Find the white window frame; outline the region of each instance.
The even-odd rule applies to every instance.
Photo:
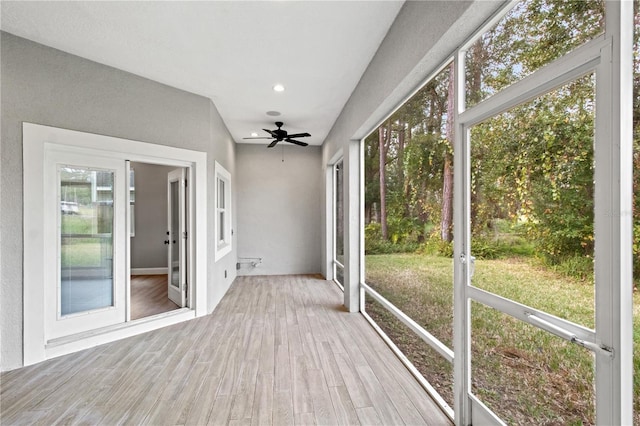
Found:
[[[335,229],[335,196],[334,192],[335,184],[335,172],[334,167],[338,162],[343,160],[343,152],[340,148],[327,163],[324,169],[325,173],[325,212],[325,246],[323,247],[325,255],[323,270],[326,280],[334,280],[335,237],[334,227]]]
[[[130,232],[129,230],[129,235],[131,238],[135,237],[135,197],[132,199],[131,195],[132,191],[135,195],[135,172],[132,167],[128,166],[128,178],[129,204],[128,202],[129,208],[129,215],[130,219],[129,224]],[[133,186],[131,181],[131,180],[133,180]]]
[[[438,402],[458,425],[477,424],[505,424],[471,393],[471,330],[470,307],[472,299],[564,338],[574,336],[584,342],[595,354],[596,424],[631,424],[633,412],[633,357],[632,244],[632,113],[632,81],[633,1],[606,1],[606,33],[587,43],[476,105],[465,109],[464,52],[485,32],[505,15],[518,2],[512,1],[469,38],[467,43],[452,52],[455,62],[455,88],[456,92],[454,158],[454,221],[456,238],[454,242],[454,339],[455,357],[451,351],[450,357],[454,364],[454,399],[453,410]],[[594,160],[596,164],[595,221],[596,245],[595,249],[596,327],[592,330],[481,290],[471,285],[470,242],[470,160],[469,129],[476,124],[592,71],[596,73],[596,112]],[[347,256],[355,251],[357,245],[354,216],[346,215],[350,220],[346,234],[345,252]],[[364,179],[357,186],[348,172],[345,208],[351,212],[350,196],[355,193],[354,186],[359,187],[362,216],[364,197]],[[345,306],[348,306],[347,287],[355,275],[356,262],[346,258]],[[352,151],[349,143],[345,156],[345,166],[349,169]],[[362,280],[360,302],[364,306],[364,291],[373,294]],[[364,264],[364,250],[360,254],[360,267]],[[361,169],[364,155],[360,152]],[[359,230],[364,228],[361,220]]]
[[[471,387],[471,300],[476,301],[570,341],[574,337],[582,341],[595,354],[596,424],[631,424],[633,407],[632,376],[633,319],[632,314],[632,266],[631,249],[632,227],[632,184],[631,69],[633,2],[607,1],[606,6],[606,31],[604,35],[588,42],[474,106],[465,109],[465,72],[464,63],[466,50],[489,25],[480,30],[466,45],[456,52],[456,103],[454,157],[454,221],[456,225],[454,247],[454,404],[456,424],[504,424],[498,417],[473,395]],[[596,73],[595,165],[595,192],[594,197],[596,325],[594,330],[500,297],[475,287],[471,283],[472,260],[470,230],[470,127],[576,79],[590,72]]]
[[[344,275],[345,267],[337,258],[337,247],[338,241],[337,228],[338,220],[343,220],[343,257],[344,255],[344,232],[345,228],[344,223],[344,162],[342,156],[331,166],[332,176],[331,182],[332,202],[332,207],[333,211],[332,218],[332,264],[333,280],[344,292],[344,283],[337,280],[337,268],[342,268],[343,282],[344,280]],[[336,213],[338,196],[338,192],[340,189],[343,193],[343,217],[339,218]],[[336,177],[339,167],[342,169],[342,177],[343,187],[339,189],[337,187],[337,179]]]
[[[360,265],[360,310],[364,317],[374,328],[420,384],[449,418],[454,421],[454,410],[420,372],[410,360],[406,357],[402,351],[367,313],[365,307],[365,295],[369,296],[381,305],[409,328],[447,362],[453,363],[454,357],[454,352],[437,338],[377,292],[365,282],[365,271],[364,232],[362,232],[360,245],[361,249],[360,256],[363,260]],[[391,116],[419,91],[433,80],[445,69],[450,66],[453,61],[453,57],[449,57],[434,70],[420,85],[375,128],[380,127],[386,119]],[[360,167],[361,171],[360,182],[360,195],[361,203],[360,207],[361,227],[364,231],[364,192],[365,188],[364,169],[364,148],[366,139],[370,137],[375,130],[372,130],[366,137],[359,141],[361,150],[360,157]]]
[[[232,186],[231,174],[220,164],[216,160],[215,165],[215,186],[214,193],[215,211],[216,211],[214,223],[215,231],[215,243],[216,247],[215,254],[215,262],[221,259],[232,251],[232,237],[233,233],[232,226]],[[224,202],[224,207],[219,207],[220,193],[220,184],[222,183],[224,187],[224,192],[222,195]],[[223,217],[222,224],[220,217],[221,213]]]

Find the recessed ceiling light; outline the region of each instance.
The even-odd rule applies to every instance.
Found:
[[[273,86],[273,90],[277,92],[281,92],[285,90],[284,86],[281,84],[277,84]]]
[[[252,132],[251,135],[251,137],[257,137],[258,135],[258,133],[254,132]]]
[[[280,112],[276,111],[267,111],[266,114],[270,116],[280,116],[281,114]]]

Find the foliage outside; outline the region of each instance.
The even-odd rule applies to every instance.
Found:
[[[595,74],[588,74],[548,93],[483,122],[471,128],[471,195],[472,253],[477,259],[473,285],[593,328],[594,194]],[[364,145],[366,281],[450,347],[452,328],[452,204],[453,184],[452,65],[447,65],[368,138]],[[593,363],[589,352],[475,303],[473,313],[475,390],[510,423],[540,422],[593,423]],[[497,26],[483,35],[466,53],[466,100],[469,108],[604,32],[604,2],[596,1],[529,0],[516,5]],[[372,300],[366,307],[408,356],[449,400],[447,371],[438,355],[425,350],[405,328]],[[640,17],[636,10],[634,48],[634,172],[640,169]],[[633,254],[635,286],[640,280],[640,173],[634,173]],[[635,293],[634,316],[635,421],[640,424],[639,299]],[[520,384],[501,382],[498,376],[503,367],[519,380]],[[542,390],[529,400],[518,389],[523,385]],[[500,401],[506,392],[521,399]]]
[[[513,424],[590,424],[594,422],[593,389],[590,385],[593,375],[593,360],[590,352],[523,323],[500,314],[492,309],[474,303],[472,310],[472,336],[473,346],[472,363],[474,392],[504,419]],[[414,254],[394,254],[390,255],[370,255],[366,257],[366,281],[386,298],[452,349],[453,292],[451,259],[436,255]],[[480,283],[490,291],[506,293],[506,297],[536,299],[542,310],[555,311],[560,307],[568,309],[567,316],[593,327],[593,296],[581,280],[568,278],[541,265],[521,257],[477,261],[476,269]],[[382,307],[371,302],[366,305],[366,312],[372,316],[447,401],[451,404],[452,396],[450,366],[439,355],[425,349],[426,345]],[[636,380],[640,379],[640,348],[635,347]],[[640,312],[635,313],[635,331],[640,334]],[[512,284],[518,278],[526,281],[529,285],[517,287]],[[562,288],[553,293],[547,290],[562,283]],[[640,295],[636,295],[636,306],[640,306]]]

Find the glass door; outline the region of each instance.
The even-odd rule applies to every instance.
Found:
[[[168,227],[166,245],[167,243],[168,265],[168,297],[180,307],[184,307],[186,300],[187,283],[186,276],[186,243],[187,239],[186,228],[186,193],[185,188],[186,184],[184,167],[171,171],[168,175],[167,185],[168,195]]]
[[[126,287],[125,272],[125,173],[123,161],[84,155],[51,149],[47,152],[48,194],[46,207],[51,213],[47,218],[48,225],[45,229],[53,238],[47,239],[48,251],[52,255],[47,264],[49,282],[47,286],[48,339],[53,339],[125,321]]]
[[[333,233],[334,246],[333,253],[334,280],[342,287],[344,284],[344,186],[343,182],[344,172],[343,160],[342,159],[333,166],[334,173],[333,186],[333,202],[334,200],[333,222],[334,226]]]

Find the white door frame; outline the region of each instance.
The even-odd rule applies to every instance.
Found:
[[[24,270],[23,328],[24,332],[23,361],[25,366],[57,356],[148,331],[207,314],[207,153],[166,146],[27,123],[23,123],[23,160],[24,206],[23,210],[24,228]],[[45,216],[44,212],[45,176],[43,169],[46,143],[59,146],[66,146],[84,155],[97,155],[116,159],[179,167],[188,167],[190,183],[188,200],[192,218],[188,224],[190,249],[193,254],[188,260],[192,283],[190,291],[189,309],[173,311],[157,318],[137,320],[81,334],[53,340],[47,338],[45,327],[44,259],[46,254],[43,249],[45,241],[44,228]]]
[[[454,399],[455,425],[504,424],[501,420],[473,395],[471,384],[471,329],[470,304],[474,300],[541,329],[584,346],[595,354],[596,424],[632,424],[633,402],[633,382],[632,217],[633,183],[632,95],[633,1],[605,1],[606,33],[587,43],[465,111],[465,52],[478,38],[500,20],[518,1],[506,2],[504,8],[490,19],[469,38],[467,43],[452,52],[455,61],[454,220],[454,322],[453,327]],[[593,71],[596,75],[595,162],[595,274],[596,324],[593,330],[471,286],[470,149],[469,130],[472,126]],[[365,227],[356,221],[357,216],[352,199],[359,191],[359,200],[363,204],[364,179],[353,181],[362,173],[353,161],[355,151],[351,140],[344,143],[345,183],[346,234],[345,249],[345,305],[349,306],[349,287],[357,276],[358,267],[364,265],[364,251],[360,252],[357,263],[352,257],[362,241],[356,237]],[[328,273],[332,264],[331,237],[332,200],[330,191],[331,172],[329,163],[326,173],[326,266]],[[359,294],[360,303],[364,304],[364,293]],[[364,162],[364,154],[360,152],[360,161]]]
[[[632,227],[632,186],[631,65],[633,3],[608,1],[606,5],[606,34],[586,44],[482,102],[465,111],[464,63],[465,49],[461,49],[456,55],[456,125],[454,151],[455,204],[454,277],[454,403],[456,424],[502,424],[501,420],[473,395],[471,387],[471,333],[470,306],[472,299],[565,339],[580,343],[595,353],[596,424],[632,424],[632,344],[632,266],[631,249]],[[596,72],[595,169],[595,287],[596,319],[594,331],[571,322],[517,303],[472,286],[471,281],[472,260],[470,230],[470,127],[563,84],[576,79],[591,71]]]
[[[168,262],[167,279],[167,284],[168,298],[181,307],[185,306],[186,298],[185,289],[187,281],[186,258],[187,260],[187,249],[186,245],[187,241],[186,220],[187,210],[185,205],[186,191],[186,180],[184,168],[178,168],[168,173],[167,180],[167,239],[168,243],[167,248],[167,258]],[[175,182],[178,184],[177,206],[178,220],[178,228],[177,235],[172,235],[173,219],[173,207],[172,203],[177,202],[173,198],[171,190],[171,184]],[[178,286],[173,286],[173,263],[178,262],[179,271],[178,282]],[[178,259],[174,259],[172,247],[177,244],[178,246]]]

